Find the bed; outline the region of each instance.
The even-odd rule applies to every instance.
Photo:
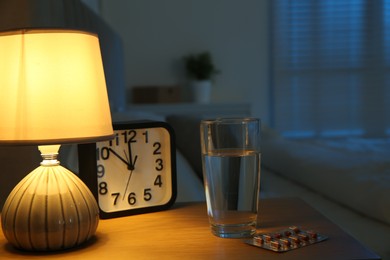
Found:
[[[262,162],[263,168],[263,197],[284,196],[299,196],[305,200],[364,244],[369,247],[385,259],[390,259],[390,139],[342,138],[288,140],[265,130],[262,144],[263,152]]]
[[[339,138],[335,139],[317,139],[289,140],[282,138],[272,138],[263,140],[263,166],[268,169],[282,176],[310,189],[359,213],[380,222],[390,225],[390,139]]]

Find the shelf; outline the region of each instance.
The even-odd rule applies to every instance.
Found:
[[[136,113],[138,112],[155,114],[160,116],[177,115],[197,115],[205,117],[230,116],[251,116],[251,105],[248,103],[212,103],[208,104],[186,103],[168,103],[166,104],[134,104],[128,105],[127,110],[119,113],[115,113],[116,116],[123,116],[127,114]]]

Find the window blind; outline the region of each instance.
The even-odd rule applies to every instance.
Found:
[[[274,125],[283,135],[293,137],[354,135],[363,136],[382,136],[390,133],[390,14],[390,1],[350,0],[275,0],[270,2],[272,7],[271,23],[272,61],[272,119]]]

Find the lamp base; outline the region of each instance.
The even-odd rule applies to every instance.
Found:
[[[1,218],[3,232],[8,241],[15,247],[20,249],[32,251],[50,251],[61,250],[77,246],[85,242],[95,234],[99,220],[99,210],[95,199],[85,184],[73,173],[60,165],[56,159],[56,155],[52,156],[42,152],[43,161],[40,166],[29,174],[12,190],[3,207]]]

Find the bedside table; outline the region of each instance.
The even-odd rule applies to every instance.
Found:
[[[302,200],[293,198],[281,198],[279,199],[265,199],[261,201],[259,222],[261,231],[268,232],[276,231],[294,225],[306,229],[312,229],[329,237],[326,241],[283,253],[278,253],[245,244],[239,239],[233,239],[219,238],[211,234],[208,221],[206,203],[182,203],[176,204],[169,210],[165,211],[106,220],[101,220],[95,237],[85,245],[76,249],[46,254],[42,253],[32,253],[15,250],[5,239],[1,231],[0,238],[0,259],[7,259],[102,259],[118,260],[123,259],[381,259],[377,255],[365,247]]]

